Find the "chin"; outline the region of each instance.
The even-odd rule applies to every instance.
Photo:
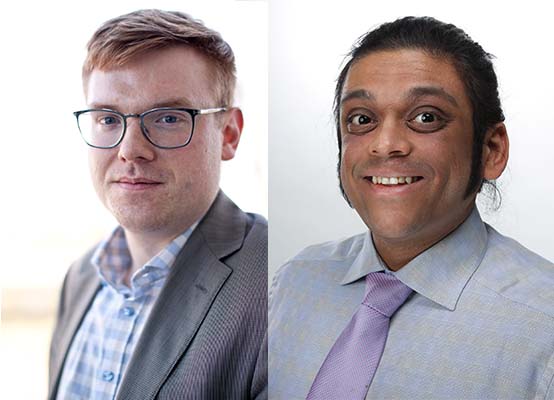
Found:
[[[165,214],[163,208],[157,207],[153,205],[139,204],[128,204],[127,203],[114,206],[108,207],[109,210],[123,228],[130,231],[137,232],[151,232],[163,229],[171,222],[171,218]]]
[[[158,216],[148,216],[126,215],[115,215],[116,218],[121,226],[127,230],[133,232],[154,232],[163,230],[168,227],[168,222]]]
[[[374,237],[377,236],[383,239],[393,241],[402,241],[415,236],[426,224],[425,222],[415,216],[377,215],[379,216],[374,216],[362,218]]]
[[[378,237],[389,242],[401,242],[412,239],[414,240],[419,230],[417,227],[407,226],[378,226],[374,228],[370,228],[371,233],[374,237]]]

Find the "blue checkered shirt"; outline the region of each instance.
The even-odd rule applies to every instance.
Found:
[[[72,342],[64,367],[57,396],[57,400],[90,399],[114,399],[128,363],[153,306],[163,286],[170,269],[177,255],[194,229],[196,224],[176,238],[158,254],[132,275],[129,288],[124,282],[124,278],[132,263],[124,232],[121,227],[116,228],[110,236],[99,245],[91,260],[92,264],[97,268],[102,284]]]

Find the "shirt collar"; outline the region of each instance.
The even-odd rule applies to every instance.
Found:
[[[472,213],[458,228],[443,239],[419,255],[402,268],[394,273],[396,277],[419,294],[445,307],[450,310],[454,310],[463,290],[480,263],[485,253],[487,242],[487,234],[485,226],[480,217],[478,210],[475,206]],[[342,281],[343,285],[351,283],[372,272],[387,270],[374,247],[371,234],[367,231],[362,249],[347,272]]]
[[[166,277],[178,254],[198,224],[198,221],[183,232],[133,274],[131,278],[131,289],[124,284],[124,278],[126,273],[131,266],[132,262],[124,230],[121,226],[116,227],[109,237],[102,241],[94,253],[91,259],[91,263],[96,267],[98,275],[103,283],[109,285],[118,292],[136,297],[138,297],[147,292],[152,285],[160,279]]]
[[[108,237],[101,242],[93,254],[91,260],[92,265],[97,269],[97,272],[102,282],[111,286],[117,290],[124,286],[123,279],[128,269],[131,268],[131,256],[129,252],[123,228],[118,225]]]

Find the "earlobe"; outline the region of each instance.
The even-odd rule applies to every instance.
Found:
[[[485,179],[490,180],[497,179],[503,172],[507,164],[509,156],[509,142],[507,132],[504,123],[498,123],[489,129],[485,135],[485,138],[483,144],[483,175]]]
[[[227,111],[228,116],[222,129],[223,138],[222,145],[222,154],[221,159],[224,161],[232,159],[234,156],[239,143],[243,126],[243,118],[242,111],[238,108],[232,108]]]

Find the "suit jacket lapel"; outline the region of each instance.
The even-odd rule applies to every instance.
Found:
[[[50,387],[49,398],[53,398],[53,394],[56,393],[61,376],[62,367],[70,347],[72,341],[83,318],[94,298],[96,293],[100,287],[100,281],[93,266],[89,264],[92,252],[88,252],[82,259],[76,270],[77,277],[69,277],[70,281],[65,281],[61,307],[68,308],[62,310],[61,318],[57,323],[57,328],[59,331],[56,336],[59,338],[56,344],[55,358],[51,366],[49,387]],[[65,304],[67,301],[73,302],[70,304]]]
[[[233,271],[219,260],[242,247],[246,225],[246,215],[220,191],[211,208],[188,240],[175,262],[138,342],[119,388],[117,398],[122,399],[138,398],[149,399],[154,397],[178,360],[187,349],[209,310],[220,289]]]

